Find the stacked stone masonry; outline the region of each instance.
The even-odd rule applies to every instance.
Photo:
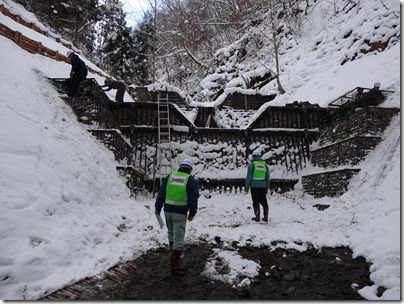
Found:
[[[329,167],[335,167],[344,165],[353,166],[358,165],[375,146],[381,141],[381,137],[371,136],[355,136],[348,139],[311,151],[311,163],[318,166],[326,168]]]
[[[365,107],[352,109],[347,112],[345,107],[332,112],[329,125],[320,131],[320,138],[319,142],[322,147],[311,151],[311,162],[315,165],[326,168],[335,168],[339,166],[353,166],[358,165],[375,146],[382,141],[380,136],[391,121],[392,117],[398,114],[400,109],[390,108]],[[336,170],[301,177],[304,191],[317,197],[330,196],[337,196],[347,191],[349,179],[360,169],[344,169]]]
[[[321,131],[319,142],[321,146],[346,139],[355,136],[367,136],[372,135],[377,136],[381,134],[389,124],[391,121],[392,117],[399,113],[400,109],[394,108],[367,107],[363,108],[359,108],[353,109],[341,117],[338,112],[333,114],[338,119],[334,119],[331,115],[330,124]]]
[[[292,178],[288,180],[279,180],[271,184],[271,191],[283,192],[293,189],[294,184],[298,181],[300,172],[310,159],[314,165],[333,168],[343,165],[358,165],[372,148],[380,142],[380,134],[390,122],[392,117],[398,113],[400,109],[374,108],[370,107],[353,109],[339,108],[323,108],[304,102],[295,102],[283,107],[267,107],[261,115],[246,129],[229,129],[196,127],[177,106],[171,104],[170,111],[172,142],[171,156],[176,162],[185,152],[199,160],[196,164],[203,172],[211,172],[213,177],[217,171],[244,168],[248,165],[250,152],[259,145],[266,152],[265,159],[272,168],[283,168]],[[118,169],[127,180],[128,185],[134,196],[142,188],[151,188],[153,173],[156,169],[155,158],[158,134],[156,92],[150,92],[151,101],[144,100],[149,95],[142,91],[136,93],[138,97],[142,94],[143,100],[130,103],[115,103],[108,98],[94,79],[88,79],[82,83],[81,92],[83,96],[76,98],[64,97],[65,101],[72,107],[81,122],[91,126],[91,132],[114,152],[116,160],[121,163]],[[301,177],[305,191],[316,196],[330,196],[339,195],[347,190],[349,178],[359,169],[351,170],[343,169]],[[222,180],[201,179],[200,181],[202,189],[209,188],[221,191],[241,191],[243,184],[239,178]],[[64,79],[51,79],[59,92],[63,93]],[[323,147],[310,151],[309,146],[316,141]],[[189,107],[183,100],[176,100],[177,105]],[[178,99],[179,95],[171,92],[172,98]]]
[[[302,178],[302,184],[305,192],[310,194],[316,197],[322,197],[327,196],[332,197],[341,195],[348,190],[349,181],[355,173],[359,172],[359,169],[343,169],[341,170],[331,171],[315,174],[304,176]]]
[[[131,165],[132,161],[132,148],[130,144],[123,138],[119,130],[110,129],[106,130],[98,129],[89,130],[92,134],[94,136],[113,152],[115,157],[115,160],[122,164]]]

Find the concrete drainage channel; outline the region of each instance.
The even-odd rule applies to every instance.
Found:
[[[349,248],[343,247],[318,249],[312,247],[302,252],[295,250],[278,248],[272,251],[267,247],[243,247],[237,248],[237,242],[233,242],[233,249],[245,259],[257,261],[261,266],[259,274],[251,280],[251,284],[246,289],[201,275],[204,270],[206,263],[212,255],[214,248],[220,248],[220,244],[213,246],[206,244],[190,245],[186,249],[183,263],[189,266],[188,272],[183,276],[173,276],[170,271],[170,254],[166,247],[150,251],[133,261],[118,265],[101,275],[85,279],[45,296],[39,300],[238,300],[243,299],[252,300],[364,300],[357,291],[363,287],[373,285],[369,278],[369,269],[371,265],[362,257],[352,258],[352,252]],[[379,295],[383,294],[384,288],[379,287]]]

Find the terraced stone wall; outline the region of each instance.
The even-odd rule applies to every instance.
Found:
[[[216,170],[235,170],[246,167],[249,162],[249,156],[256,147],[261,147],[265,153],[263,157],[270,166],[277,167],[292,174],[297,175],[309,158],[309,146],[318,136],[318,131],[297,131],[289,132],[281,130],[262,131],[254,130],[224,129],[190,129],[181,131],[171,130],[171,156],[174,164],[178,164],[181,159],[185,156],[193,158],[195,165],[194,172],[212,172],[213,177]],[[156,150],[158,139],[158,129],[145,127],[121,128],[124,135],[130,139],[133,149],[133,165],[142,169],[151,177],[156,170],[154,161],[156,157]]]
[[[400,112],[400,109],[396,108],[364,107],[366,108],[356,108],[342,115],[336,111],[331,117],[330,122],[321,132],[319,142],[321,146],[356,136],[376,136],[381,134],[390,123],[392,118]]]
[[[381,137],[375,136],[356,136],[345,140],[331,144],[321,148],[311,151],[311,163],[318,166],[326,168],[327,167],[336,167],[342,165],[352,165],[350,166],[358,165],[373,148],[381,141]]]
[[[330,196],[328,197],[340,196],[348,190],[349,181],[355,173],[359,172],[361,169],[343,169],[341,170],[329,171],[321,173],[308,175],[302,177],[302,182],[305,192],[310,194],[315,197],[319,197]]]

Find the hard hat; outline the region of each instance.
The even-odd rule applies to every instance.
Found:
[[[253,156],[261,156],[262,152],[260,148],[256,148],[258,149],[255,149],[252,153]]]
[[[191,160],[187,159],[185,159],[181,161],[180,166],[187,166],[191,168],[191,169],[193,168],[193,164]]]
[[[68,52],[67,50],[66,56],[68,57],[75,52],[71,50],[69,50]]]
[[[376,87],[380,87],[381,86],[380,81],[379,83],[378,81],[374,83],[375,88]]]

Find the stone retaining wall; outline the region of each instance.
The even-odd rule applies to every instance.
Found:
[[[305,192],[310,194],[315,197],[319,197],[330,196],[330,197],[343,195],[342,194],[348,190],[349,181],[354,174],[360,171],[360,169],[340,169],[342,170],[329,171],[310,175],[302,176],[302,182]]]
[[[390,108],[368,107],[366,108],[357,108],[352,110],[352,112],[347,112],[341,118],[341,113],[335,112],[333,117],[328,125],[321,132],[319,142],[321,146],[329,144],[334,142],[341,141],[354,136],[367,136],[372,135],[376,136],[381,134],[390,123],[392,118],[401,110],[398,108]]]
[[[326,168],[327,167],[336,167],[342,165],[356,165],[365,158],[369,151],[373,149],[381,141],[381,137],[371,136],[356,136],[345,140],[311,151],[311,163],[318,166]]]
[[[118,130],[111,129],[109,130],[96,129],[92,130],[87,130],[113,152],[115,157],[115,160],[126,165],[131,165],[132,161],[132,148],[130,144],[123,138],[121,132]]]

